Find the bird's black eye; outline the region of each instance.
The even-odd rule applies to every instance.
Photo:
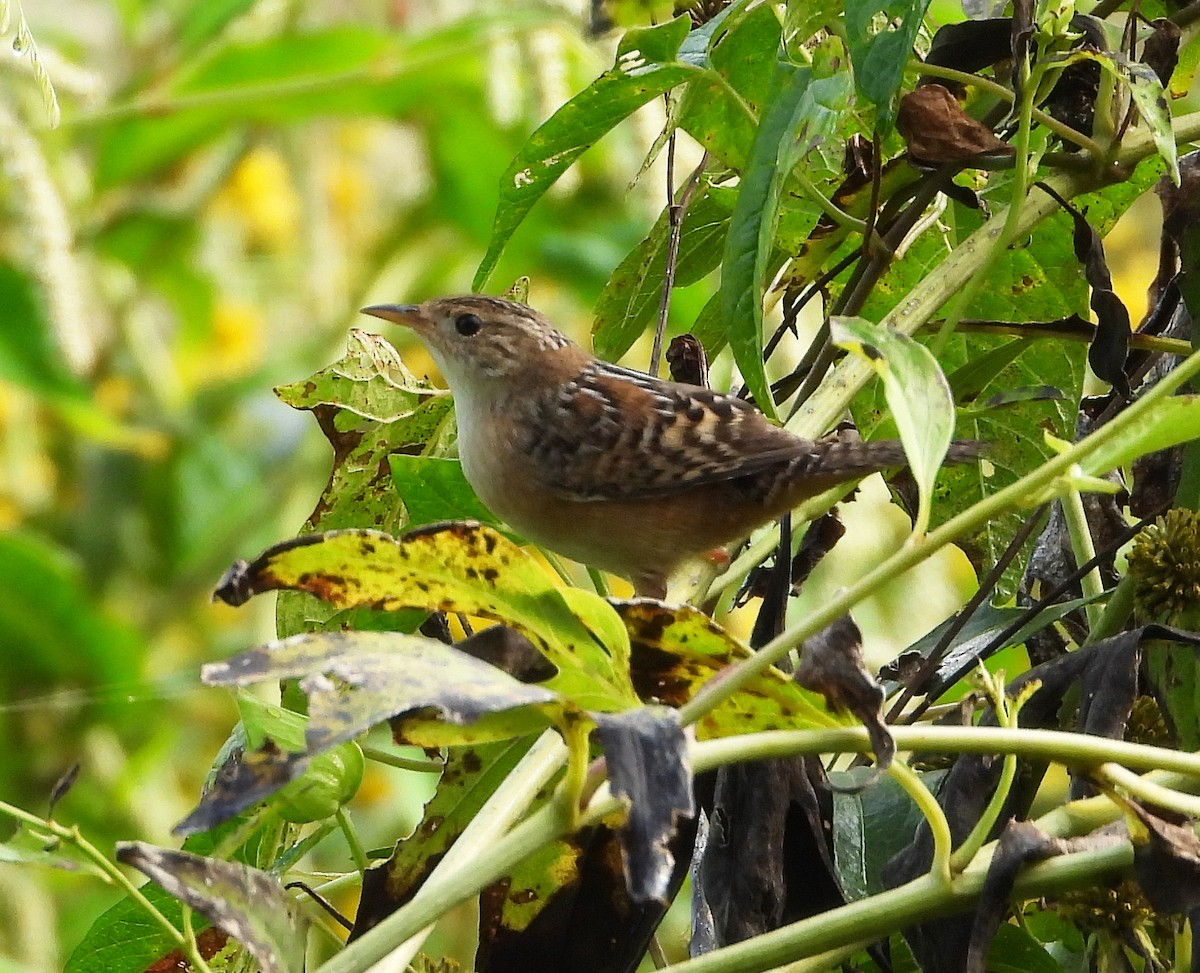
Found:
[[[483,326],[483,322],[477,315],[470,313],[465,313],[458,316],[455,320],[455,328],[460,335],[467,336],[471,336],[479,332]]]

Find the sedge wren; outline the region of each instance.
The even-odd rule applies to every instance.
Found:
[[[639,594],[663,598],[667,576],[684,562],[736,540],[830,487],[906,462],[900,442],[850,442],[804,439],[776,426],[746,401],[701,387],[664,380],[600,361],[560,333],[539,312],[521,304],[482,295],[434,299],[418,305],[375,305],[362,311],[411,328],[422,338],[447,381],[455,401],[459,453],[464,474],[487,508],[531,541],[573,559],[630,578]],[[951,447],[950,460],[965,460],[978,454],[977,444],[963,442]]]

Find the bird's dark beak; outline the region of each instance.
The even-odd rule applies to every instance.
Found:
[[[422,316],[419,305],[381,304],[362,308],[360,312],[398,324],[414,328],[419,330],[425,320]]]

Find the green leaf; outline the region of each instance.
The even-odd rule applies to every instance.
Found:
[[[779,60],[776,65],[769,101],[756,134],[729,227],[722,264],[721,305],[733,356],[756,404],[771,418],[777,418],[763,362],[762,307],[767,262],[771,249],[775,220],[794,133],[804,119],[803,110],[809,105],[805,98],[812,72]]]
[[[988,949],[986,963],[987,969],[993,973],[1064,973],[1064,969],[1047,951],[1042,945],[1020,926],[1007,922],[1000,925]]]
[[[855,81],[860,94],[877,106],[880,134],[886,134],[892,127],[894,116],[892,101],[899,88],[929,0],[847,0],[845,11],[846,36],[854,68]],[[877,32],[871,32],[872,22],[878,14],[883,14],[889,26]]]
[[[679,126],[723,164],[740,172],[745,170],[748,150],[753,140],[756,120],[769,99],[773,68],[771,53],[779,49],[781,30],[779,18],[773,5],[765,4],[751,10],[726,30],[717,34],[708,59],[709,73],[690,82],[684,90],[678,110]]]
[[[669,234],[668,214],[664,211],[647,237],[631,251],[611,275],[595,308],[595,319],[592,330],[594,352],[600,357],[614,361],[621,357],[654,319],[663,284]],[[719,264],[731,212],[729,192],[704,193],[694,199],[686,215],[680,234],[676,282],[678,286],[686,286],[699,280]]]
[[[179,46],[186,51],[193,51],[218,34],[232,21],[251,8],[256,0],[209,0],[204,4],[188,5],[177,26]]]
[[[438,861],[475,817],[479,810],[516,765],[529,748],[530,740],[526,738],[451,748],[435,794],[426,805],[423,822],[410,837],[400,840],[387,864],[380,867],[386,878],[374,895],[364,895],[360,911],[360,920],[364,913],[386,915],[409,900],[428,875],[432,863]]]
[[[0,535],[0,629],[4,634],[5,653],[22,660],[22,679],[29,680],[47,679],[57,684],[90,680],[102,685],[126,683],[130,677],[131,661],[143,657],[141,639],[133,628],[102,610],[85,584],[81,568],[67,551],[31,534],[12,532]]]
[[[831,338],[837,345],[860,355],[869,362],[882,379],[888,406],[899,433],[919,494],[919,508],[914,526],[914,536],[922,536],[929,526],[934,484],[952,438],[954,427],[954,408],[949,386],[933,354],[912,338],[894,330],[881,328],[861,318],[831,318]]]
[[[448,520],[474,520],[499,529],[500,523],[480,501],[462,472],[461,463],[456,459],[398,454],[388,456],[394,486],[405,505],[407,524],[411,526],[425,525]]]
[[[1114,469],[1127,466],[1140,456],[1200,438],[1200,395],[1177,395],[1160,402],[1154,411],[1147,414],[1134,426],[1125,428],[1121,433],[1084,459],[1080,465],[1086,475],[1100,475]]]
[[[1073,58],[1086,58],[1098,62],[1105,71],[1127,87],[1140,115],[1149,128],[1160,156],[1166,162],[1171,179],[1177,187],[1181,184],[1175,137],[1172,127],[1169,103],[1161,83],[1152,69],[1147,65],[1129,60],[1115,53],[1105,52],[1079,51]]]
[[[140,904],[125,897],[97,917],[67,960],[63,973],[144,973],[155,961],[176,949],[176,944]],[[140,892],[178,929],[182,930],[182,904],[153,882],[142,885]],[[193,927],[197,933],[210,925],[204,916],[194,916]]]
[[[68,396],[82,399],[85,395],[83,387],[69,372],[53,339],[49,324],[41,307],[34,282],[11,265],[0,263],[0,304],[5,310],[0,322],[0,381],[13,383],[45,396]]]
[[[476,273],[472,288],[482,290],[508,241],[534,204],[583,152],[608,131],[647,102],[689,79],[699,70],[696,66],[673,60],[688,32],[689,18],[684,16],[657,27],[632,31],[622,40],[614,67],[563,106],[529,138],[500,180],[497,212],[488,248]]]
[[[855,901],[886,890],[882,875],[885,864],[909,843],[923,819],[920,811],[893,776],[885,776],[870,780],[875,775],[868,767],[849,772],[839,771],[831,773],[830,780],[835,786],[833,793],[833,853],[839,885],[849,901]],[[936,793],[945,771],[921,775],[925,785]]]
[[[617,643],[599,640],[620,629],[608,623],[601,632],[588,628],[571,608],[549,572],[529,554],[487,526],[465,523],[416,530],[399,539],[378,532],[351,530],[304,536],[268,549],[251,564],[239,562],[224,579],[216,595],[231,604],[241,604],[254,594],[283,588],[308,591],[337,608],[369,607],[390,612],[402,608],[458,612],[503,622],[526,634],[559,671],[546,685],[582,708],[612,712],[637,702],[628,680],[628,642],[623,631]],[[577,590],[571,599],[591,598],[594,612],[611,611],[599,597]]]
[[[447,434],[452,405],[449,395],[418,380],[410,373],[391,344],[379,335],[351,328],[344,357],[305,380],[276,388],[276,396],[293,408],[312,412],[333,449],[333,467],[328,484],[305,526],[305,531],[370,526],[396,532],[411,522],[421,523],[421,501],[434,502],[433,495],[415,487],[409,494],[418,507],[415,522],[395,484],[389,461],[404,453],[425,453],[432,442]],[[299,593],[283,592],[277,603],[277,625],[280,636],[321,628],[376,628],[412,631],[424,615],[387,616],[361,608],[348,616]],[[467,502],[461,491],[454,498]]]

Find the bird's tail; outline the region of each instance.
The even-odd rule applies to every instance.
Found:
[[[805,471],[806,475],[844,479],[849,479],[885,469],[907,465],[907,459],[900,440],[877,441],[873,442],[834,440],[824,442]],[[945,463],[969,463],[985,454],[986,443],[976,440],[956,440],[950,444]]]

